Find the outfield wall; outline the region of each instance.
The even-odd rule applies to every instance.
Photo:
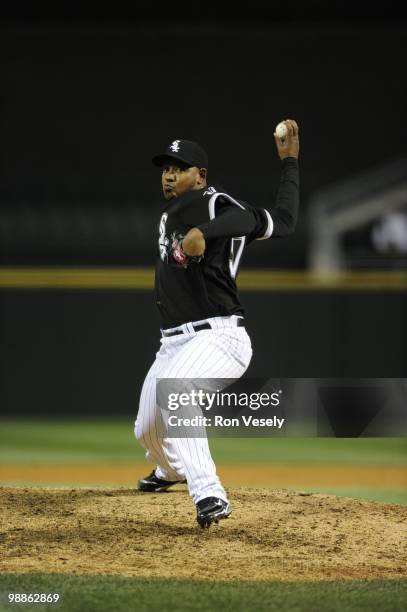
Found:
[[[29,415],[102,415],[131,414],[136,412],[141,383],[159,345],[159,323],[152,292],[140,290],[4,290],[0,291],[0,397],[1,413],[8,416]],[[243,292],[242,299],[246,308],[247,326],[254,348],[254,356],[247,374],[253,376],[286,377],[407,377],[407,292],[399,290],[385,292],[373,291],[289,291]]]

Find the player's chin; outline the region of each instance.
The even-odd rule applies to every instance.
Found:
[[[167,199],[167,201],[175,197],[176,197],[176,193],[174,191],[170,190],[163,190],[163,194],[166,201]]]

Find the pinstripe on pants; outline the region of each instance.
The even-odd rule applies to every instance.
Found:
[[[156,380],[170,378],[192,379],[197,378],[239,378],[244,374],[250,362],[252,351],[250,339],[244,327],[232,326],[237,317],[218,317],[207,319],[213,328],[196,332],[190,323],[183,325],[185,333],[161,339],[161,346],[143,384],[135,428],[135,436],[147,450],[146,458],[157,463],[156,476],[168,480],[187,480],[190,494],[194,503],[211,496],[218,497],[226,501],[226,494],[216,473],[216,468],[211,456],[207,438],[170,438],[166,436],[166,431],[160,408],[156,401]]]

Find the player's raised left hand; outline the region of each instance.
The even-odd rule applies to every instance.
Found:
[[[291,157],[298,158],[299,154],[299,129],[298,125],[295,120],[291,119],[285,119],[284,122],[288,131],[284,137],[280,137],[274,132],[274,136],[279,156],[281,160],[285,159],[287,157]]]

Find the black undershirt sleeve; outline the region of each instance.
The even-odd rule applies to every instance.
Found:
[[[298,217],[299,201],[299,172],[298,159],[289,156],[282,161],[282,172],[275,207],[268,211],[273,221],[273,227],[272,236],[286,236],[292,233],[295,229]]]

